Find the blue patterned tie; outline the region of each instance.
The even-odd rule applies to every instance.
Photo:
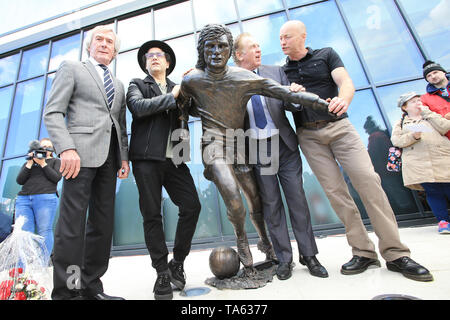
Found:
[[[114,90],[114,86],[111,75],[107,66],[102,64],[98,64],[104,71],[104,86],[107,98],[108,104],[108,108],[111,109],[114,98],[115,91]]]
[[[264,113],[264,109],[262,104],[261,97],[260,95],[253,95],[251,98],[253,110],[255,121],[256,126],[261,129],[263,129],[267,126],[267,121],[266,117]]]

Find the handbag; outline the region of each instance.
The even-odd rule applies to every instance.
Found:
[[[402,153],[402,149],[400,148],[394,147],[390,147],[389,150],[388,155],[388,159],[386,167],[388,171],[395,172],[400,172],[401,170],[402,162],[401,157]]]

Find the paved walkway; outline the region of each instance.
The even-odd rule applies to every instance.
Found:
[[[351,251],[343,234],[316,239],[319,250],[318,260],[328,269],[329,278],[319,278],[311,276],[305,267],[299,264],[296,242],[292,242],[294,252],[295,266],[292,277],[282,282],[275,277],[264,288],[240,290],[219,290],[205,284],[205,280],[213,276],[209,268],[209,257],[211,249],[191,251],[185,262],[185,271],[187,275],[187,281],[186,290],[197,288],[205,288],[210,289],[209,293],[198,296],[181,296],[179,291],[174,291],[174,300],[186,301],[186,305],[197,300],[251,300],[255,303],[259,300],[370,300],[379,295],[392,294],[406,295],[425,300],[450,300],[450,235],[440,235],[437,231],[437,226],[433,226],[402,228],[400,232],[402,241],[411,249],[413,259],[428,268],[434,276],[434,282],[419,282],[407,279],[398,273],[388,271],[384,260],[380,259],[383,267],[370,269],[359,275],[347,276],[340,274],[340,266],[351,259]],[[152,267],[149,255],[140,256],[114,257],[110,259],[109,269],[102,279],[106,294],[121,296],[128,300],[153,300],[153,286],[156,279],[156,273]],[[253,244],[251,248],[255,262],[262,261],[264,257]],[[377,239],[374,233],[369,232],[371,239],[377,244]]]

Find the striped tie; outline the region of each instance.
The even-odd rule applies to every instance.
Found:
[[[115,91],[114,90],[114,86],[111,75],[107,66],[102,64],[98,64],[104,71],[104,86],[107,98],[108,104],[108,108],[111,109],[114,98]]]

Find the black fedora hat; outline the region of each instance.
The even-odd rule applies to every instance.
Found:
[[[167,68],[166,76],[167,76],[172,72],[175,67],[176,61],[175,53],[174,52],[170,46],[164,42],[159,40],[151,40],[146,42],[139,48],[137,56],[138,62],[142,70],[147,74],[149,73],[146,69],[146,59],[143,58],[148,51],[150,49],[155,47],[159,48],[164,52],[170,56],[170,62],[168,70]]]

